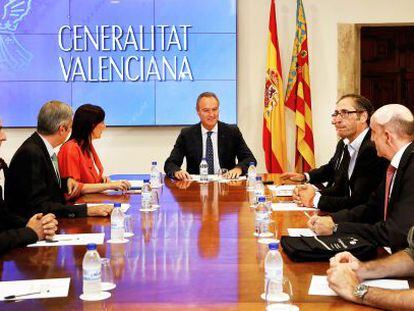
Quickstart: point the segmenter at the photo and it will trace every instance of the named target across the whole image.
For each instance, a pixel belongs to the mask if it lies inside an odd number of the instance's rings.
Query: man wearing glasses
[[[318,168],[305,173],[284,173],[281,178],[299,181],[306,181],[315,185],[327,183],[326,187],[321,186],[320,189],[308,184],[299,186],[294,190],[294,199],[298,201],[303,205],[309,207],[316,207],[323,211],[332,212],[351,208],[367,201],[370,193],[376,189],[384,175],[387,163],[385,159],[378,157],[374,145],[371,141],[371,132],[369,128],[370,118],[374,110],[370,101],[365,97],[354,94],[348,94],[343,96],[338,100],[335,111],[331,115],[331,121],[335,128],[338,136],[341,138],[337,145],[335,153],[328,163]]]

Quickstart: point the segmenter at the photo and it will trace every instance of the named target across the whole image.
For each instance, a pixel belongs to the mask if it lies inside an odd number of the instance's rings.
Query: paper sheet
[[[208,179],[209,183],[211,181],[223,182],[223,183],[227,182],[240,181],[246,180],[246,176],[241,176],[235,179],[220,179],[218,175],[208,175]],[[200,175],[196,175],[192,174],[191,176],[193,181],[200,182]]]
[[[130,204],[128,203],[121,203],[121,210],[125,213],[127,212],[130,207]],[[88,207],[93,206],[104,205],[102,204],[114,205],[114,203],[87,203],[87,205]]]
[[[318,275],[313,275],[312,278],[308,294],[310,295],[331,296],[338,296],[334,291],[330,289],[328,284],[327,277]],[[362,283],[366,284],[370,286],[379,287],[385,289],[409,289],[409,285],[407,280],[385,279],[378,279],[376,280],[369,280]]]
[[[317,211],[317,209],[297,206],[297,205],[298,204],[289,202],[289,203],[280,202],[278,203],[272,203],[272,210],[275,211]]]
[[[302,236],[307,237],[311,237],[315,236],[315,234],[311,229],[307,228],[288,228],[288,233],[290,237],[298,237]]]
[[[104,233],[85,233],[81,234],[58,234],[53,237],[53,241],[44,241],[46,240],[36,242],[36,243],[30,244],[26,247],[36,247],[53,246],[76,245],[86,245],[89,243],[94,243],[98,245],[103,244],[104,240]]]
[[[293,195],[293,191],[296,186],[297,185],[277,185],[279,186],[273,185],[268,185],[268,189],[273,192],[275,192],[276,196],[278,196],[283,197],[288,196],[288,197]]]
[[[42,298],[67,297],[68,295],[70,280],[70,278],[53,278],[51,279],[38,279],[28,280],[10,281],[6,281],[0,282],[0,301],[5,301],[6,299],[4,297],[12,295],[18,295],[32,293],[37,293],[37,294],[21,296],[14,299],[16,300]]]
[[[131,188],[134,189],[141,189],[143,185],[143,180],[128,180],[131,185]]]

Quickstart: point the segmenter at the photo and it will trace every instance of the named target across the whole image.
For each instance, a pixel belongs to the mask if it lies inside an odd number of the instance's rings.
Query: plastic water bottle
[[[150,175],[150,184],[152,188],[156,188],[160,186],[161,184],[161,175],[160,171],[157,166],[157,161],[152,161],[152,163]]]
[[[148,179],[145,179],[141,191],[141,209],[148,210],[152,208],[151,203],[152,196],[150,184]]]
[[[87,244],[87,251],[84,256],[82,263],[83,277],[83,294],[86,296],[99,294],[101,291],[101,260],[99,254],[96,249],[96,244],[92,243]]]
[[[269,230],[269,227],[270,217],[268,209],[265,203],[265,197],[261,195],[258,199],[258,202],[255,208],[255,232],[257,236],[261,237],[266,236]]]
[[[268,294],[271,296],[278,296],[282,294],[283,290],[283,261],[280,252],[278,251],[279,247],[279,242],[269,243],[269,250],[265,258],[265,275],[264,290],[266,293],[266,288],[269,280],[273,280],[272,284],[271,282],[272,287],[268,289]]]
[[[199,168],[200,172],[200,182],[208,182],[208,168],[209,170],[208,164],[206,160],[206,158],[202,158],[202,162],[201,160]]]
[[[254,192],[256,198],[255,202],[257,205],[258,199],[260,196],[264,196],[265,190],[264,183],[263,185],[262,178],[259,176],[256,177]]]
[[[111,240],[115,241],[115,240],[119,241],[124,239],[124,230],[125,232],[124,221],[125,217],[123,212],[121,209],[121,203],[115,203],[111,215]]]
[[[254,162],[250,162],[249,165],[247,175],[247,189],[251,191],[253,191],[255,187],[255,185],[257,174],[256,168]]]

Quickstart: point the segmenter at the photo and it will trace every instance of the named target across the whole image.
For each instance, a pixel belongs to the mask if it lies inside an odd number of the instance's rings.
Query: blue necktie
[[[208,164],[208,173],[210,174],[214,174],[214,163],[213,148],[211,136],[213,133],[214,132],[210,131],[208,133],[207,131],[206,148],[206,160]]]

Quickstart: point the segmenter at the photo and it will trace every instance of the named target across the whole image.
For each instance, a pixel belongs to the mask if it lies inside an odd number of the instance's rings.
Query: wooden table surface
[[[111,291],[112,297],[102,302],[84,302],[78,298],[82,291],[82,261],[86,248],[82,246],[23,248],[14,250],[0,257],[0,275],[2,281],[27,279],[71,277],[69,297],[61,298],[29,300],[6,303],[0,301],[0,310],[32,310],[36,309],[57,310],[127,310],[131,309],[160,310],[265,310],[265,304],[259,296],[263,292],[264,280],[264,259],[268,247],[257,243],[254,235],[254,213],[249,204],[249,194],[246,190],[245,182],[222,184],[175,183],[167,178],[161,192],[161,210],[153,213],[139,213],[140,195],[99,194],[86,196],[80,199],[85,202],[128,202],[132,205],[127,214],[132,215],[134,235],[127,244],[105,244],[97,246],[101,256],[110,258],[117,288]],[[302,310],[366,310],[371,309],[346,302],[337,297],[308,296],[308,291],[312,274],[324,275],[329,263],[294,263],[282,253],[284,264],[284,273],[293,284],[294,302]],[[105,232],[105,242],[110,236],[110,218],[59,219],[60,233],[74,233]],[[302,212],[274,212],[272,216],[276,224],[275,229],[278,235],[287,234],[287,227],[303,227],[307,219]],[[266,179],[278,180],[276,175],[267,175]]]

